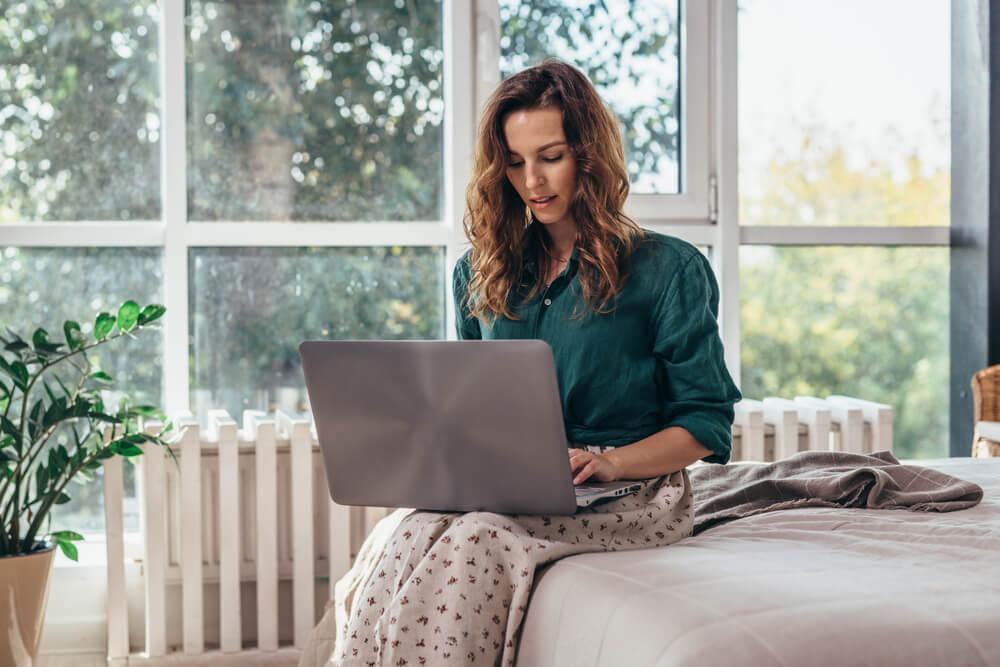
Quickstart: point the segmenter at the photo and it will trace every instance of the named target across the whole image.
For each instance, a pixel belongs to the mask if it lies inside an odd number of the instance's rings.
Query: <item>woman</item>
[[[576,484],[589,480],[645,479],[640,493],[593,506],[568,517],[508,516],[484,512],[461,514],[400,510],[382,521],[364,545],[352,571],[337,584],[336,604],[318,628],[301,664],[313,664],[331,654],[331,664],[514,664],[519,630],[536,568],[570,554],[667,545],[692,534],[691,487],[685,467],[699,460],[721,463],[729,461],[733,404],[742,397],[726,369],[716,319],[719,293],[710,264],[694,246],[679,239],[643,230],[621,212],[630,187],[617,123],[585,76],[570,65],[550,60],[503,80],[487,104],[479,127],[473,178],[467,192],[466,233],[473,247],[457,263],[453,278],[459,339],[541,338],[552,345],[569,441],[568,458]]]

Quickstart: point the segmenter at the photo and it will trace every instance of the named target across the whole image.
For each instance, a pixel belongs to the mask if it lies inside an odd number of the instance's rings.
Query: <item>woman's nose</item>
[[[540,164],[536,163],[530,166],[525,165],[527,170],[526,175],[526,186],[528,189],[532,189],[544,183],[544,178],[541,172]]]

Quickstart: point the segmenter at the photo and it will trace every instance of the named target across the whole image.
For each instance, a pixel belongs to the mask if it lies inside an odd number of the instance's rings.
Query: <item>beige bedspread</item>
[[[871,509],[811,507],[764,513],[717,525],[669,547],[623,553],[570,556],[545,569],[537,580],[525,619],[518,657],[518,665],[666,665],[699,667],[753,665],[888,665],[925,666],[1000,665],[1000,459],[962,459],[909,461],[982,486],[984,499],[969,509],[945,513]]]

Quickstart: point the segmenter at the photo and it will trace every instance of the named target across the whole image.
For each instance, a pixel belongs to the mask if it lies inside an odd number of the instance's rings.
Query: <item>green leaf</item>
[[[47,339],[48,333],[44,328],[39,328],[34,331],[32,338],[33,345],[37,348],[41,345],[44,345],[48,343]]]
[[[18,360],[9,363],[0,356],[0,370],[3,370],[12,380],[17,388],[23,391],[26,389],[29,378],[29,372],[25,364]]]
[[[67,503],[71,501],[71,497],[67,494],[65,492],[61,492],[54,502],[55,505],[62,505]]]
[[[86,337],[82,333],[79,323],[71,320],[64,321],[64,332],[68,347],[71,351],[82,347],[86,341]]]
[[[26,365],[20,361],[14,361],[11,365],[11,367],[19,380],[20,380],[22,388],[26,388],[29,380],[30,373]]]
[[[84,417],[88,415],[91,410],[95,408],[95,404],[90,401],[88,397],[80,395],[68,408],[69,414],[75,417]]]
[[[60,444],[55,448],[55,455],[59,466],[60,472],[69,463],[70,459],[68,451],[64,445]]]
[[[41,420],[43,408],[43,399],[38,399],[34,404],[29,412],[28,425],[28,434],[30,439],[34,440],[42,430]]]
[[[87,413],[88,417],[102,421],[107,423],[111,423],[115,424],[122,423],[120,419],[114,416],[98,411],[91,411]]]
[[[113,378],[110,375],[103,371],[95,371],[88,376],[89,378],[102,383],[107,384],[113,382]]]
[[[116,322],[115,318],[109,313],[105,312],[101,312],[97,317],[95,321],[94,332],[95,339],[99,341],[106,339]]]
[[[18,429],[18,426],[5,416],[0,415],[0,431],[9,435],[13,440],[13,448],[19,456],[22,448],[22,436]]]
[[[62,476],[68,462],[68,456],[64,446],[60,445],[57,447],[49,450],[47,469],[50,479],[54,482]]]
[[[36,470],[36,485],[37,493],[40,497],[44,494],[48,486],[49,477],[47,467],[43,464],[39,464]]]
[[[19,355],[25,350],[30,349],[30,346],[16,333],[8,327],[7,330],[11,338],[10,342],[4,339],[5,346],[5,350],[13,352]]]
[[[30,346],[24,341],[19,340],[13,342],[7,343],[4,348],[5,350],[17,353],[18,354],[26,349],[30,349]]]
[[[51,402],[42,419],[42,424],[43,428],[47,428],[61,421],[66,416],[66,399],[61,397],[55,399]]]
[[[48,382],[43,380],[43,385],[44,389],[48,396],[51,402],[55,402],[57,399]]]
[[[76,532],[68,530],[56,531],[49,534],[54,540],[67,541],[83,541],[85,538],[80,534]]]
[[[120,307],[118,312],[117,323],[119,331],[124,332],[131,331],[136,325],[140,314],[140,310],[138,305],[135,301],[127,300]]]
[[[37,353],[41,356],[59,352],[62,344],[56,344],[48,341],[48,332],[42,328],[35,329],[32,339],[33,345]]]
[[[77,451],[81,451],[83,447],[83,443],[81,442],[79,432],[78,432],[75,424],[71,426],[71,430],[72,430]]]
[[[140,456],[143,452],[142,449],[134,444],[127,442],[117,442],[112,444],[115,452],[123,456],[128,457]]]
[[[131,407],[129,411],[132,414],[147,417],[155,417],[163,415],[158,407],[153,405],[137,405]]]
[[[72,543],[67,541],[57,540],[57,544],[65,556],[71,560],[78,561],[78,550]]]
[[[20,433],[16,424],[6,417],[0,414],[0,431],[6,433],[16,439],[20,439]]]
[[[150,304],[143,308],[138,318],[138,325],[142,326],[158,319],[165,313],[166,309],[164,306],[157,304]]]

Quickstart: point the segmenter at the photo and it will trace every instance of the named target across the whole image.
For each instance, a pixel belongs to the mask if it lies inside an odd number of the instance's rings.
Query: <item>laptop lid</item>
[[[528,514],[572,514],[576,507],[552,349],[540,340],[467,341],[305,341],[298,347],[332,498],[339,504],[463,511],[479,510]]]

